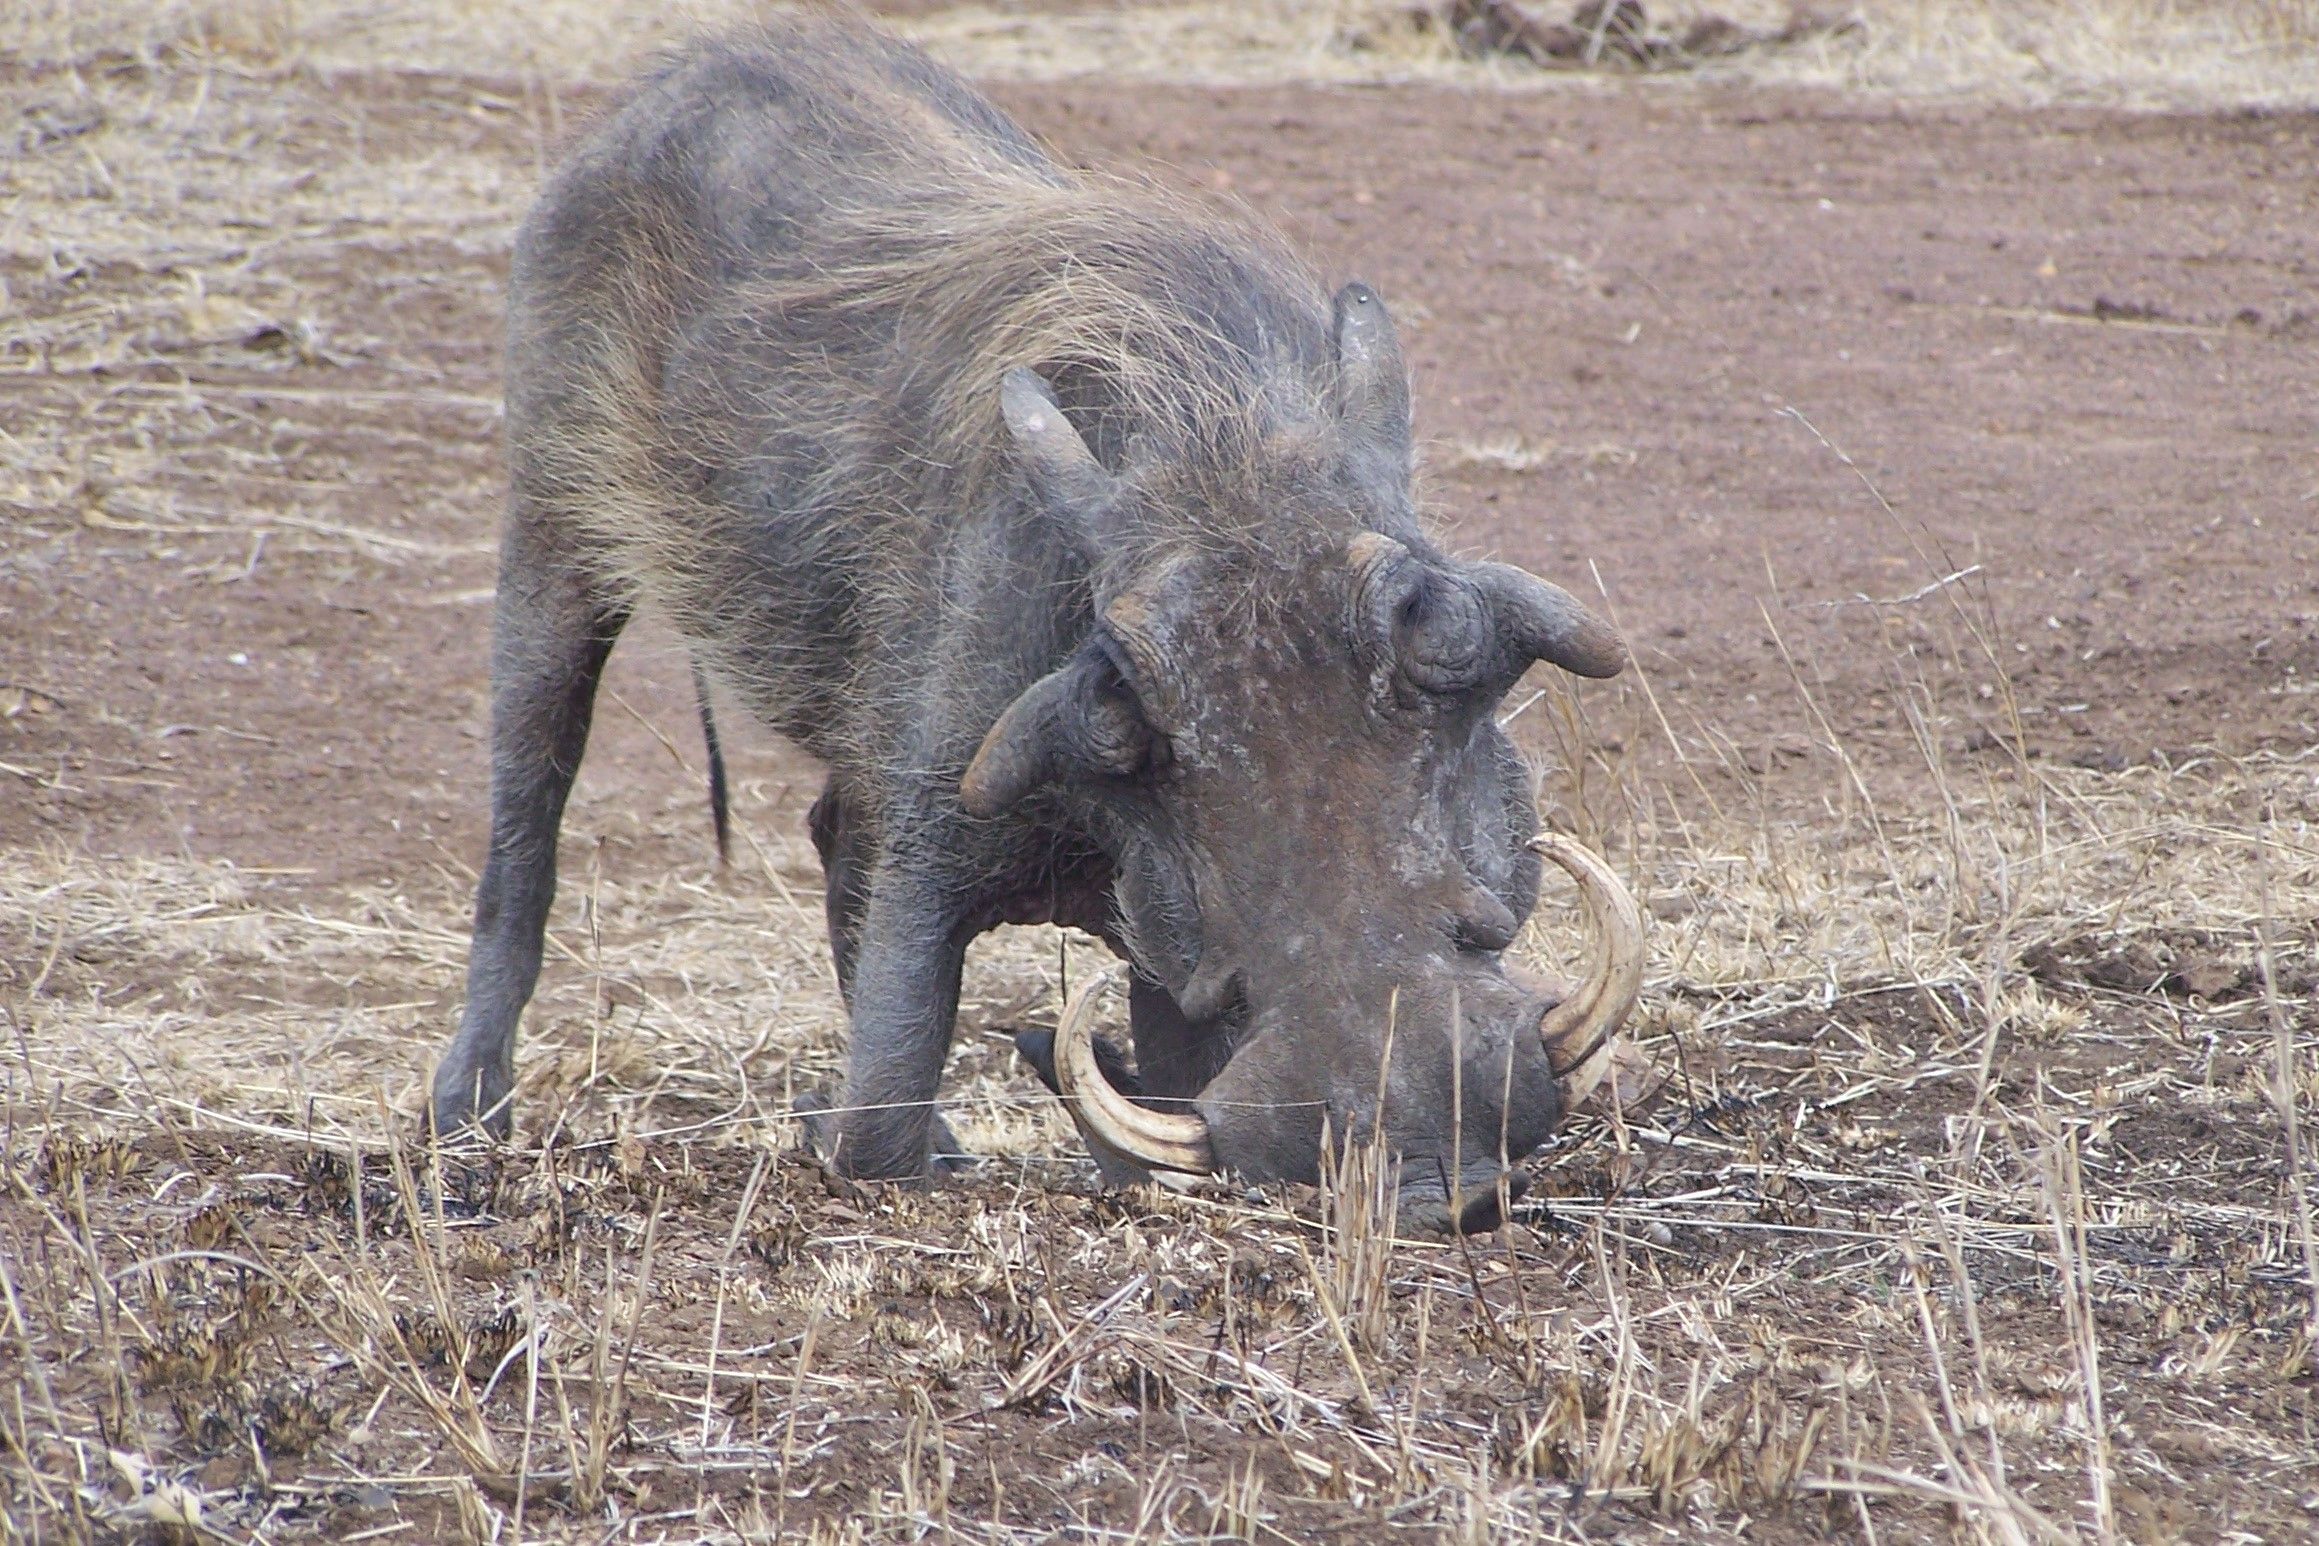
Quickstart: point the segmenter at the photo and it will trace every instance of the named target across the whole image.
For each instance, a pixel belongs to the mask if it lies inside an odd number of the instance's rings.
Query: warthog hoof
[[[843,1135],[833,1101],[825,1092],[814,1091],[798,1095],[793,1104],[793,1114],[800,1120],[808,1147],[822,1163],[844,1174],[838,1160]],[[929,1177],[942,1180],[959,1174],[981,1163],[981,1157],[966,1152],[943,1116],[937,1111],[933,1116],[928,1168]]]
[[[482,1135],[494,1141],[505,1142],[512,1133],[513,1072],[495,1060],[477,1059],[455,1043],[436,1069],[428,1109],[430,1128],[437,1141],[450,1141]]]

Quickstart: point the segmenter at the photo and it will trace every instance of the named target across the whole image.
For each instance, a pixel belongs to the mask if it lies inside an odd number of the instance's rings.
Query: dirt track
[[[2059,769],[2055,805],[2147,807],[2197,843],[2255,820],[2238,784],[2192,799],[2167,770],[2250,759],[2281,806],[2282,898],[2311,895],[2309,750],[2319,723],[2319,115],[2143,116],[1632,84],[1507,95],[1440,88],[1216,90],[1089,84],[997,93],[1070,158],[1169,169],[1279,221],[1328,275],[1370,278],[1408,330],[1431,497],[1458,544],[1609,595],[1647,674],[1584,695],[1593,766],[1649,817],[1557,778],[1555,798],[1618,834],[1713,808],[1701,870],[1747,834],[1803,846],[1860,792],[1929,823],[1935,767],[1964,787]],[[61,876],[233,861],[240,919],[351,918],[401,943],[216,968],[70,936],[39,902],[0,920],[0,984],[19,1027],[92,1006],[188,1024],[279,1011],[356,1045],[366,1079],[405,1090],[426,1065],[457,995],[443,956],[410,966],[403,901],[442,950],[483,837],[486,642],[497,500],[496,337],[509,232],[557,131],[523,83],[385,74],[222,82],[200,108],[168,81],[174,232],[138,255],[17,239],[0,398],[10,469],[0,581],[0,844]],[[1955,975],[1910,994],[1904,967],[1816,956],[1791,915],[1846,911],[1841,896],[1768,903],[1758,956],[1720,978],[1685,956],[1653,1009],[1658,1032],[1730,1011],[1653,1160],[1598,1124],[1544,1176],[1553,1214],[1476,1266],[1443,1249],[1403,1256],[1439,1315],[1432,1468],[1554,1414],[1600,1437],[1606,1387],[1574,1351],[1629,1288],[1570,1221],[1729,1195],[1735,1230],[1639,1234],[1631,1288],[1668,1410],[1719,1333],[1759,1358],[1727,1416],[1762,1476],[1717,1452],[1711,1496],[1635,1483],[1570,1529],[1651,1531],[1695,1504],[1718,1531],[1760,1506],[1776,1540],[1855,1528],[1848,1492],[1797,1499],[1772,1472],[1822,1438],[1932,1472],[1904,1392],[1930,1390],[1890,1219],[1925,1200],[1921,1169],[1955,1159],[1987,962],[2026,995],[1981,1094],[2088,1116],[2119,1451],[2121,1515],[2134,1538],[2307,1528],[2311,1394],[2252,954],[2252,887],[2121,919],[2097,889],[2071,899],[2083,924],[2013,958],[2003,921],[1955,946]],[[654,1142],[535,1155],[459,1179],[458,1290],[514,1304],[510,1262],[539,1265],[579,1318],[612,1314],[579,1261],[636,1264],[643,1218],[673,1196],[656,1381],[692,1402],[709,1296],[748,1399],[721,1409],[767,1446],[806,1380],[798,1339],[825,1335],[800,1513],[833,1520],[891,1488],[897,1445],[957,1423],[957,1509],[1033,1533],[1085,1514],[1126,1531],[1178,1437],[1207,1496],[1257,1465],[1282,1532],[1369,1539],[1390,1446],[1336,1356],[1286,1243],[1213,1200],[1133,1206],[1081,1197],[1075,1170],[1017,1214],[1018,1174],[934,1197],[867,1200],[787,1161],[773,1170],[729,1313],[718,1255],[748,1151]],[[293,1142],[302,1052],[288,1072],[240,1113],[270,1132],[146,1130],[133,1157],[11,1153],[10,1241],[51,1238],[84,1183],[108,1263],[171,1247],[338,1250],[361,1215],[335,1155]],[[648,628],[622,646],[567,833],[567,874],[638,896],[667,879],[734,924],[728,955],[812,958],[774,892],[713,880],[683,666]],[[1966,1189],[2000,1358],[1993,1409],[2036,1505],[2068,1519],[2082,1492],[2069,1348],[2037,1196]],[[289,1507],[155,1375],[153,1452],[294,1533],[473,1522],[469,1492],[332,1484]],[[596,1026],[674,995],[646,906],[589,980],[562,964],[532,1025],[547,1088],[597,1087]],[[87,232],[150,186],[83,162],[67,84],[3,77],[37,197]],[[819,882],[798,836],[815,775],[789,752],[743,738],[739,813],[798,892]],[[1249,1378],[1268,1406],[1206,1409],[1214,1316],[1288,1336],[1332,1407]],[[701,1090],[633,1099],[618,1121],[722,1110],[736,1069],[746,1104],[811,1060],[736,1036]],[[796,1281],[835,1240],[906,1259],[809,1326]],[[1178,1340],[1125,1333],[1084,1369],[1060,1356],[1129,1281]],[[351,1434],[373,1387],[293,1334],[278,1350]],[[431,1474],[447,1462],[398,1396],[365,1467]],[[647,1516],[697,1480],[652,1481],[671,1446],[640,1436],[619,1506]],[[2286,1008],[2310,1033],[2309,915],[2280,916]],[[960,1277],[997,1227],[1046,1232],[999,1253],[1038,1293]],[[792,1001],[719,980],[702,1000],[781,1033]],[[1660,868],[1651,901],[1673,935],[1713,908]],[[1541,1438],[1506,1474],[1588,1474]],[[1884,1520],[1889,1539],[1944,1528],[1923,1496]],[[1027,1088],[1003,1055],[976,1041],[963,1072]],[[10,1115],[55,1108],[31,1052]],[[973,1034],[1004,1021],[1011,976],[976,1001]],[[134,1096],[77,1084],[74,1110],[113,1114]],[[372,1229],[401,1207],[373,1155]],[[701,1485],[744,1514],[739,1468]],[[1408,1353],[1409,1295],[1376,1378]],[[158,1199],[150,1176],[180,1166],[201,1182]],[[2104,875],[2140,885],[2155,843]],[[1520,724],[1553,752],[1545,709]]]

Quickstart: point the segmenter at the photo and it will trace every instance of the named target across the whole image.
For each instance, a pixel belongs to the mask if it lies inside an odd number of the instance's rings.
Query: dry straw
[[[2153,107],[2308,106],[2319,100],[2310,60],[2319,43],[2319,14],[2303,0],[1853,0],[1801,8],[1828,22],[1795,44],[1659,69],[1661,77],[2034,101],[2083,100]],[[693,31],[791,7],[748,0],[690,0],[674,7],[635,0],[531,0],[455,6],[436,0],[24,0],[5,48],[21,62],[87,62],[107,55],[189,53],[231,63],[333,70],[388,68],[564,85],[617,81],[653,49]],[[880,21],[978,77],[1026,80],[1084,78],[1203,83],[1417,80],[1489,89],[1536,90],[1574,78],[1520,61],[1466,58],[1422,0],[1189,0],[1189,4],[895,6]],[[1677,38],[1704,16],[1774,33],[1799,13],[1790,0],[1662,0],[1645,8],[1656,27]],[[1531,0],[1532,11],[1555,18],[1578,8]]]

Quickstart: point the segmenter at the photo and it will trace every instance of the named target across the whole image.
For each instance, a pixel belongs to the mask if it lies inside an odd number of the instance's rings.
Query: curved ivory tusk
[[[1206,1122],[1198,1115],[1153,1111],[1124,1097],[1102,1073],[1094,1053],[1093,1026],[1096,1000],[1112,973],[1107,973],[1082,987],[1068,1003],[1053,1043],[1054,1071],[1061,1096],[1086,1134],[1099,1139],[1132,1160],[1152,1170],[1210,1174],[1216,1169]]]
[[[1636,901],[1602,859],[1575,841],[1555,833],[1540,833],[1528,846],[1566,871],[1579,884],[1593,964],[1591,974],[1540,1022],[1549,1064],[1565,1086],[1566,1105],[1574,1106],[1590,1095],[1609,1064],[1612,1040],[1635,1006],[1641,987],[1644,959],[1644,930]]]

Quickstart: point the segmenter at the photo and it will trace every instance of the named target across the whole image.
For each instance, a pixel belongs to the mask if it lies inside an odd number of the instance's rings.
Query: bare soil
[[[1910,109],[1840,98],[1638,90],[1514,98],[1437,90],[1210,90],[1089,87],[1002,90],[1006,104],[1075,159],[1118,168],[1158,164],[1238,197],[1291,232],[1324,272],[1369,277],[1409,331],[1432,503],[1458,544],[1608,595],[1674,706],[1751,754],[1798,727],[1798,703],[1772,633],[1814,658],[1836,726],[1873,750],[1896,724],[1879,632],[1946,609],[1938,594],[1887,611],[1858,606],[1960,570],[2020,691],[2033,752],[2103,766],[2312,745],[2319,653],[2319,271],[2305,234],[2319,222],[2319,114],[2192,117]],[[0,827],[100,853],[186,850],[336,879],[384,877],[481,842],[485,660],[497,491],[496,347],[506,232],[477,251],[332,235],[199,257],[251,262],[357,350],[309,360],[276,328],[179,357],[45,374],[35,357],[4,383],[11,425],[74,415],[129,439],[157,403],[198,396],[212,433],[133,487],[93,477],[13,527],[5,677],[61,706],[9,720]],[[478,113],[475,82],[356,77],[313,89],[278,131],[302,165],[441,139],[528,169],[539,151],[515,115]],[[361,536],[277,531],[252,565],[246,531],[139,530],[167,503],[262,523],[266,482],[236,465],[235,449],[260,446]],[[6,276],[18,307],[53,318],[180,282],[162,252],[150,272],[93,271],[65,254]],[[674,769],[656,742],[615,709],[591,753],[590,782],[653,800]],[[630,651],[614,684],[673,737],[687,733],[672,661]],[[41,87],[23,82],[21,117],[38,122]],[[769,753],[766,776],[812,778]]]
[[[1030,1538],[1638,1538],[1679,1525],[1718,1538],[2032,1538],[2042,1526],[2143,1540],[2291,1539],[2319,1528],[2312,1305],[2268,1060],[2314,1035],[2308,878],[2319,637],[2319,115],[2039,111],[1645,83],[1551,91],[1012,85],[997,95],[1071,159],[1193,181],[1284,226],[1326,275],[1375,282],[1401,318],[1417,380],[1427,496],[1456,543],[1608,598],[1643,673],[1523,713],[1559,811],[1623,851],[1682,801],[1707,838],[1799,843],[1865,804],[1936,850],[1950,784],[2169,813],[2180,781],[2227,774],[2179,830],[2223,847],[2275,821],[2278,898],[2166,932],[2089,874],[2069,931],[1972,933],[1949,979],[1812,954],[1771,910],[1756,999],[1684,958],[1653,983],[1671,1085],[1649,1116],[1589,1126],[1539,1165],[1541,1205],[1490,1242],[1401,1247],[1373,1327],[1355,1313],[1357,1234],[1310,1195],[1102,1198],[1070,1158],[1011,1160],[937,1194],[855,1190],[715,1114],[822,1071],[765,1048],[569,1135],[440,1172],[385,1139],[307,1141],[315,1116],[270,1093],[237,1110],[63,1077],[39,1034],[77,1004],[235,1027],[243,1002],[362,1031],[367,1088],[407,1102],[456,1003],[456,972],[351,938],[327,971],[226,962],[185,995],[186,958],[45,910],[73,876],[231,864],[237,918],[332,920],[448,944],[485,829],[486,648],[498,497],[497,339],[509,234],[542,164],[600,102],[515,82],[368,72],[174,77],[124,61],[92,86],[39,70],[0,74],[0,128],[19,156],[0,336],[0,844],[57,879],[0,907],[0,997],[25,1056],[8,1076],[0,1449],[10,1532],[169,1531],[188,1489],[227,1538],[767,1538],[784,1529]],[[756,910],[768,953],[817,949],[805,761],[734,726],[740,819],[771,853],[763,874],[714,875],[684,665],[647,624],[618,652],[565,845],[574,890],[675,884]],[[91,149],[106,118],[152,102],[180,216],[138,243],[90,236],[140,186]],[[676,969],[607,967],[552,966],[611,1036],[678,989]],[[994,1036],[1032,1004],[993,987],[969,1006],[966,1072],[1025,1085]],[[1650,898],[1671,944],[1715,896],[1656,875]],[[590,1084],[613,1057],[590,1031],[564,1046]],[[409,218],[331,190],[379,187],[391,167]],[[2254,945],[2266,917],[2277,953],[2268,1003]],[[204,185],[257,166],[263,199]],[[2037,995],[1998,1037],[1996,995]]]

